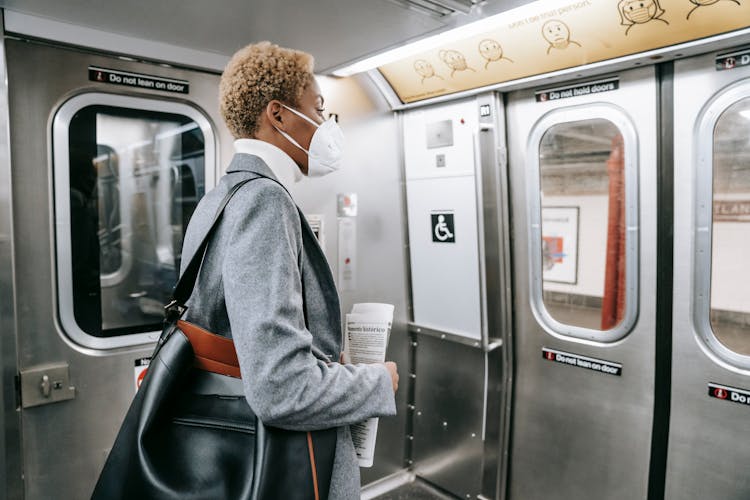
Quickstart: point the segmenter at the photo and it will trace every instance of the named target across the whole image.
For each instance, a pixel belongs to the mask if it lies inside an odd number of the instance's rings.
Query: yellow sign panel
[[[541,0],[507,12],[498,17],[498,26],[494,30],[416,55],[378,68],[394,89],[402,101],[406,103],[601,61],[694,40],[750,26],[750,0],[601,0],[555,1]]]

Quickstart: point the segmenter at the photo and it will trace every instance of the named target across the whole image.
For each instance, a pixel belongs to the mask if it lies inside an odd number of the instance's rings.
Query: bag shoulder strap
[[[175,311],[178,319],[183,314],[186,308],[185,304],[190,297],[194,288],[207,249],[213,235],[217,229],[225,208],[236,192],[243,186],[249,182],[260,179],[267,179],[276,183],[283,188],[286,193],[291,197],[291,195],[285,186],[275,179],[256,172],[257,177],[242,180],[233,186],[222,200],[218,207],[213,220],[208,230],[173,289],[172,298],[169,303],[165,308],[167,312],[167,320],[170,320],[170,312]],[[297,206],[297,209],[302,220],[303,218],[301,212]]]
[[[256,177],[243,180],[233,186],[222,200],[218,207],[213,220],[209,228],[185,269],[185,270],[179,278],[173,290],[172,299],[167,307],[168,308],[175,305],[183,307],[192,293],[208,246],[212,238],[218,227],[223,214],[224,210],[231,199],[238,190],[246,184],[262,177]]]

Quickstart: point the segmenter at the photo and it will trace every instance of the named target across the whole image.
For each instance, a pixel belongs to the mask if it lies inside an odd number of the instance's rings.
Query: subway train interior
[[[395,305],[387,358],[397,362],[401,376],[396,417],[380,419],[373,466],[361,469],[362,499],[750,499],[750,0],[226,0],[218,3],[195,0],[1,0],[0,55],[0,473],[3,499],[88,499],[150,359],[179,269],[184,230],[200,198],[217,184],[233,155],[233,139],[218,110],[219,79],[231,55],[246,44],[263,40],[312,53],[328,116],[337,120],[346,138],[342,169],[324,179],[305,178],[291,187],[294,199],[315,229],[334,276],[344,313],[362,301]]]

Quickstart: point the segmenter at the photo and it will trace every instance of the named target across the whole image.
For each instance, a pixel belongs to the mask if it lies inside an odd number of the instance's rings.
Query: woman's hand
[[[397,365],[395,362],[387,361],[383,363],[387,370],[391,378],[394,393],[397,391],[399,378]],[[346,364],[350,361],[344,352],[341,351],[339,361],[342,364]]]
[[[389,361],[385,361],[384,365],[388,371],[391,377],[392,385],[394,393],[397,391],[399,378],[398,371],[396,363]]]

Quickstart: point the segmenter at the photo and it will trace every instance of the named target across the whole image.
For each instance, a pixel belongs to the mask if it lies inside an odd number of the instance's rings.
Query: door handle
[[[69,369],[67,363],[53,364],[33,367],[20,371],[20,396],[22,408],[26,408],[69,400],[75,398],[75,388],[70,383]]]
[[[51,394],[51,385],[50,381],[49,376],[45,374],[42,378],[40,385],[40,389],[44,398],[49,398]]]

